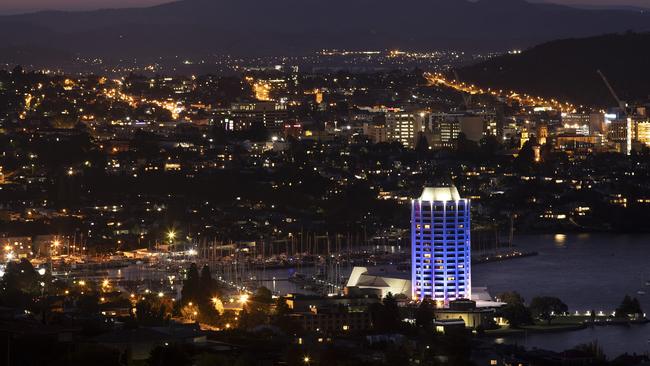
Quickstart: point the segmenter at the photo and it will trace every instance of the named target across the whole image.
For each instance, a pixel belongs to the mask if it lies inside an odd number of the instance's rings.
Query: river
[[[613,311],[626,294],[637,297],[645,311],[650,312],[650,289],[644,283],[650,279],[650,235],[581,234],[519,236],[514,239],[517,247],[526,251],[537,251],[539,256],[473,266],[473,286],[487,286],[492,295],[511,290],[517,291],[527,300],[539,295],[558,296],[568,305],[570,311]],[[650,351],[650,325],[627,326],[604,326],[563,333],[543,334],[530,334],[526,336],[499,338],[497,342],[516,343],[527,346],[560,351],[582,343],[597,341],[610,358],[625,352],[645,353]],[[639,290],[649,294],[638,294]]]
[[[528,301],[535,296],[544,295],[560,297],[568,306],[571,312],[578,311],[582,313],[591,310],[610,312],[616,308],[626,294],[637,297],[643,308],[650,313],[650,288],[644,284],[650,280],[650,235],[578,234],[534,235],[516,236],[514,241],[517,248],[523,251],[537,251],[537,256],[477,265],[473,265],[473,287],[486,286],[493,296],[505,291],[517,291]],[[598,341],[608,356],[614,357],[625,352],[645,353],[650,351],[650,325],[626,326],[602,326],[569,332],[545,334],[529,334],[525,336],[498,338],[494,342],[517,343],[530,348],[534,347],[558,351],[564,350],[582,343]],[[293,292],[306,292],[298,286],[285,280],[263,282],[266,287],[282,293]],[[119,271],[126,278],[161,278],[164,274],[127,268]],[[266,278],[286,279],[293,273],[293,269],[269,270],[262,275]],[[638,294],[639,291],[648,291],[647,295]],[[314,268],[303,271],[309,273]]]

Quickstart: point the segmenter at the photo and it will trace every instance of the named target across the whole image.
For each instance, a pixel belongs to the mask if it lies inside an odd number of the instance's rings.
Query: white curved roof
[[[448,187],[425,187],[419,199],[423,201],[456,201],[461,199],[461,198],[456,187],[452,186]]]

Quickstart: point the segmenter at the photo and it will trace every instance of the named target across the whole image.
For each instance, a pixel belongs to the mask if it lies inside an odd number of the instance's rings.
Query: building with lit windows
[[[246,130],[255,126],[264,127],[270,130],[281,130],[288,118],[287,109],[286,104],[269,101],[257,101],[253,102],[248,102],[232,103],[230,110],[230,117],[224,128],[228,130]]]
[[[419,198],[412,201],[411,226],[412,266],[412,299],[419,300],[429,298],[446,306],[451,301],[458,299],[469,299],[471,295],[470,217],[470,200],[462,199],[454,185],[446,187],[426,187]]]
[[[637,121],[634,126],[635,130],[635,140],[643,145],[650,146],[650,121]]]
[[[616,148],[618,152],[628,155],[631,153],[632,141],[633,128],[632,127],[632,118],[623,118],[611,121],[608,127],[608,131],[607,138],[609,142],[613,144]]]
[[[419,118],[419,114],[404,111],[400,109],[388,110],[386,114],[387,138],[391,141],[397,141],[407,148],[414,148],[416,143],[418,132],[422,131],[422,118]]]

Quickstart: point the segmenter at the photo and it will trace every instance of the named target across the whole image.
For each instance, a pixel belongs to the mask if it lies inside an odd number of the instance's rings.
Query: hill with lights
[[[597,71],[601,70],[622,100],[633,101],[645,100],[650,94],[650,33],[629,33],[613,34],[585,38],[554,41],[536,46],[517,54],[509,54],[457,70],[461,80],[471,82],[481,86],[510,90],[569,101],[575,104],[595,105],[604,107],[617,105]]]

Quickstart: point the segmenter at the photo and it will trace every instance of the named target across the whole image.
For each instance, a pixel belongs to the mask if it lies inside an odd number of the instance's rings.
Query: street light
[[[176,232],[172,229],[170,229],[167,234],[167,237],[170,242],[170,244],[174,240],[176,236]]]

